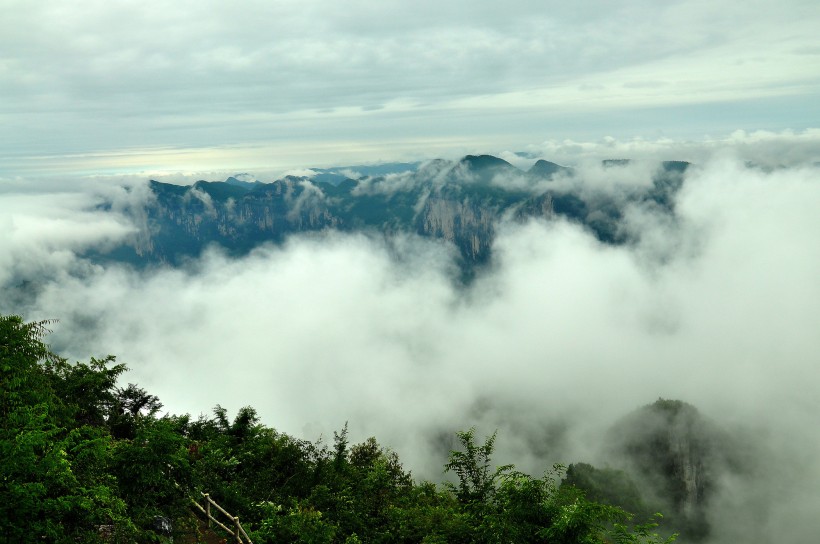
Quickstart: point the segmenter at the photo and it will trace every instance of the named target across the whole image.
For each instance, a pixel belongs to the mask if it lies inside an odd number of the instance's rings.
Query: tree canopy
[[[127,369],[112,356],[73,364],[51,352],[44,342],[49,322],[26,323],[19,316],[0,316],[0,542],[163,542],[167,537],[156,520],[170,520],[176,542],[200,542],[210,531],[197,517],[190,501],[205,491],[238,518],[255,543],[456,542],[645,543],[672,542],[655,533],[655,523],[633,524],[631,515],[619,507],[592,500],[573,485],[559,485],[565,469],[557,465],[538,478],[519,472],[511,465],[496,466],[492,460],[496,434],[477,444],[474,429],[456,433],[461,447],[451,452],[444,466],[457,480],[443,485],[415,480],[403,466],[397,453],[379,444],[375,437],[351,446],[346,426],[334,435],[333,445],[300,440],[262,424],[253,407],[241,408],[233,418],[217,404],[211,417],[162,414],[160,399],[134,384],[118,385]]]

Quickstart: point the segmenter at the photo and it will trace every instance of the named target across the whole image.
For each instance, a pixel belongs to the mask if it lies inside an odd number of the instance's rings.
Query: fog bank
[[[80,260],[75,253],[89,246],[104,247],[134,231],[127,212],[146,197],[139,185],[129,191],[105,189],[117,205],[105,212],[94,207],[100,198],[85,193],[5,191],[0,200],[0,281],[5,287],[1,311],[21,313],[28,319],[58,318],[50,340],[55,349],[72,359],[114,354],[131,369],[126,378],[157,395],[171,413],[208,413],[217,402],[232,411],[248,404],[256,408],[266,424],[307,439],[328,438],[348,420],[354,441],[372,435],[396,450],[415,473],[438,480],[452,431],[477,425],[481,433],[499,429],[498,460],[538,473],[555,462],[601,462],[597,440],[617,418],[660,397],[685,400],[722,425],[741,427],[757,437],[771,469],[755,482],[726,482],[731,492],[717,498],[719,541],[768,541],[780,534],[783,541],[807,541],[818,529],[820,462],[818,347],[820,279],[820,181],[816,166],[763,171],[731,158],[714,157],[691,169],[677,201],[676,221],[637,207],[627,211],[630,226],[644,235],[636,246],[607,247],[576,225],[559,221],[504,225],[494,245],[494,265],[467,288],[453,283],[453,251],[443,244],[406,236],[391,245],[357,234],[292,239],[282,247],[264,246],[237,260],[213,250],[184,268],[135,271],[121,266],[99,267]],[[754,518],[754,535],[742,533]]]

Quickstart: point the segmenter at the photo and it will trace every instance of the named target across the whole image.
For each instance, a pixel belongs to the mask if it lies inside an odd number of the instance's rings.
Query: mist
[[[818,168],[806,165],[772,170],[746,167],[741,159],[715,154],[690,170],[676,203],[676,221],[636,206],[627,210],[627,227],[642,234],[635,244],[616,247],[602,244],[579,226],[561,220],[503,224],[494,244],[492,265],[467,287],[456,283],[455,251],[443,243],[407,236],[389,242],[363,235],[339,234],[292,238],[282,246],[261,246],[243,258],[231,258],[214,248],[182,267],[147,269],[92,265],[77,256],[84,247],[104,247],[139,230],[132,212],[147,195],[144,184],[125,189],[109,182],[77,184],[71,189],[4,182],[0,196],[0,278],[5,294],[0,309],[32,319],[55,318],[51,347],[71,360],[113,354],[130,368],[123,381],[136,383],[158,396],[170,413],[208,414],[217,403],[231,411],[253,405],[266,425],[309,440],[330,436],[348,421],[353,441],[372,436],[396,451],[417,476],[439,480],[453,431],[475,426],[484,434],[499,430],[497,459],[538,475],[556,462],[604,463],[600,441],[612,424],[629,412],[660,397],[685,400],[718,424],[753,436],[761,472],[753,483],[726,474],[722,493],[714,499],[714,542],[808,541],[818,530],[820,463],[818,348],[820,288],[820,229]],[[101,200],[116,202],[107,210],[98,207]]]

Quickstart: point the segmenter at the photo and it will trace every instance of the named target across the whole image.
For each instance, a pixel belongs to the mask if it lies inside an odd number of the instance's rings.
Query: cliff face
[[[146,227],[149,232],[137,249],[138,254],[148,260],[176,263],[186,257],[198,255],[208,244],[217,244],[230,252],[243,253],[264,242],[281,242],[290,233],[338,228],[340,220],[327,205],[325,195],[316,187],[305,180],[294,178],[285,178],[274,183],[262,185],[251,190],[235,186],[228,191],[225,183],[211,183],[199,182],[188,188],[153,182],[151,187],[156,199],[146,207]]]
[[[420,233],[434,238],[442,238],[456,244],[464,256],[472,260],[478,260],[485,256],[489,253],[489,246],[494,234],[493,226],[497,218],[491,210],[482,209],[469,201],[455,201],[438,198],[428,199],[418,219]]]
[[[704,458],[708,453],[703,451],[701,437],[694,435],[691,429],[683,428],[677,424],[670,426],[667,435],[667,439],[669,446],[669,454],[672,463],[671,476],[679,481],[680,489],[676,498],[681,513],[687,518],[695,517],[707,494],[707,479],[705,475]]]
[[[683,402],[658,399],[656,403],[645,407],[625,418],[612,430],[610,437],[610,454],[613,459],[621,459],[624,468],[638,484],[647,502],[657,506],[664,513],[667,523],[679,530],[690,540],[700,540],[710,532],[707,517],[709,501],[715,490],[717,472],[730,464],[726,460],[734,454],[727,435],[700,415],[694,407]]]
[[[696,542],[708,540],[711,535],[711,523],[722,528],[728,523],[724,509],[728,497],[731,503],[736,500],[737,484],[752,487],[759,481],[759,472],[771,470],[764,460],[768,457],[756,439],[740,428],[723,428],[701,415],[695,407],[681,401],[659,399],[656,403],[642,407],[618,421],[605,436],[606,444],[599,453],[605,465],[603,469],[586,463],[570,464],[562,484],[582,489],[587,497],[598,502],[618,506],[633,514],[635,522],[642,523],[661,511],[660,529],[663,534],[680,533],[680,542]],[[765,516],[766,509],[762,508],[752,516]],[[744,504],[744,508],[756,508],[753,500]]]
[[[573,176],[570,169],[542,161],[526,173],[498,158],[487,156],[469,156],[457,162],[435,161],[417,171],[394,177],[346,179],[331,185],[306,178],[288,177],[270,183],[198,182],[190,186],[178,186],[151,181],[153,197],[141,214],[141,228],[128,247],[114,255],[129,255],[135,261],[177,263],[186,258],[196,256],[209,244],[217,244],[230,253],[242,254],[265,242],[280,243],[293,233],[320,232],[329,229],[348,231],[370,231],[382,234],[405,232],[448,241],[456,245],[466,268],[489,260],[497,227],[503,219],[520,220],[560,216],[583,225],[605,243],[622,243],[627,240],[620,230],[621,209],[626,201],[652,200],[666,206],[671,214],[672,195],[680,186],[665,180],[640,193],[629,195],[620,201],[607,193],[583,194],[548,187],[552,176]]]

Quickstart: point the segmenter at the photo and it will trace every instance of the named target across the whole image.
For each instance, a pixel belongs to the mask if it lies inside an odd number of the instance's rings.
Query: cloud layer
[[[658,3],[635,1],[614,4],[598,0],[578,3],[515,1],[499,6],[492,2],[415,2],[411,8],[397,0],[378,3],[313,1],[218,3],[141,1],[112,3],[85,0],[71,4],[51,0],[39,2],[8,1],[0,7],[0,85],[3,89],[0,172],[27,173],[64,168],[75,172],[201,168],[205,165],[289,167],[297,150],[307,148],[314,161],[409,157],[423,151],[474,150],[493,142],[513,147],[545,138],[693,136],[744,129],[803,129],[817,115],[820,57],[815,37],[820,8],[812,0],[754,1],[739,5],[692,0]]]
[[[145,196],[143,184],[127,190],[91,181],[73,193],[57,192],[41,181],[35,194],[23,182],[3,185],[0,246],[0,279],[11,296],[2,310],[24,312],[28,318],[60,318],[51,340],[55,348],[74,358],[113,353],[132,368],[127,378],[159,396],[171,412],[206,413],[218,402],[233,411],[246,404],[256,407],[267,424],[312,440],[349,422],[355,439],[373,435],[396,449],[416,472],[437,479],[451,432],[477,424],[482,431],[499,430],[500,459],[537,472],[555,461],[600,461],[597,441],[616,418],[659,397],[686,399],[724,426],[740,425],[757,436],[771,468],[754,483],[728,482],[745,500],[723,494],[715,511],[733,522],[720,523],[723,541],[755,541],[741,530],[755,516],[757,536],[768,542],[784,531],[807,538],[816,528],[819,435],[816,428],[820,389],[816,380],[820,297],[820,219],[815,210],[820,197],[817,168],[807,165],[767,171],[718,154],[690,170],[672,222],[639,207],[628,210],[628,223],[644,234],[637,247],[607,247],[574,225],[559,221],[504,226],[495,244],[495,266],[466,289],[451,282],[452,250],[440,244],[408,237],[387,244],[359,235],[332,235],[319,239],[292,239],[283,247],[263,247],[241,259],[231,260],[215,250],[184,268],[137,272],[126,268],[90,266],[74,255],[81,248],[108,244],[134,232],[128,214]],[[116,204],[105,214],[96,207],[103,198]]]

